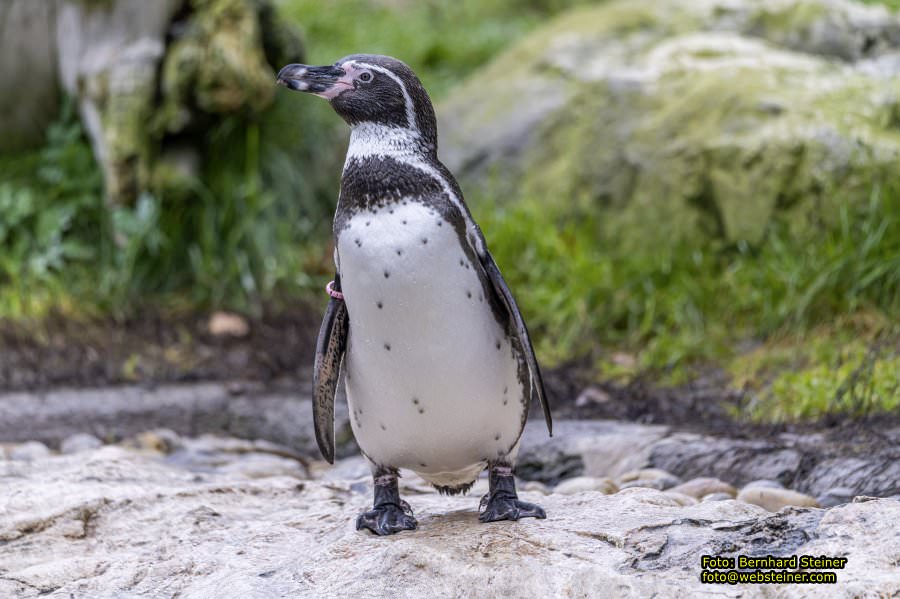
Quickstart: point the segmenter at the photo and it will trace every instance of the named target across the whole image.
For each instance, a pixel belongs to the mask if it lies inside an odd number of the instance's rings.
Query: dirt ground
[[[314,346],[320,319],[320,307],[299,306],[246,321],[250,328],[245,336],[214,335],[209,331],[210,314],[161,315],[144,313],[140,318],[99,321],[76,321],[52,317],[40,326],[27,328],[0,322],[0,391],[33,391],[58,387],[77,388],[139,383],[151,386],[162,382],[233,381],[259,388],[287,386],[310,380]],[[641,379],[626,385],[598,382],[588,363],[582,362],[544,371],[544,379],[555,419],[609,419],[674,426],[680,430],[717,435],[763,439],[789,432],[819,432],[854,453],[878,449],[891,441],[880,432],[900,425],[900,415],[851,420],[834,417],[819,422],[796,425],[764,425],[748,423],[732,417],[745,399],[742,393],[729,388],[726,376],[713,368],[691,384],[675,388],[663,388]],[[540,416],[535,408],[531,416]]]

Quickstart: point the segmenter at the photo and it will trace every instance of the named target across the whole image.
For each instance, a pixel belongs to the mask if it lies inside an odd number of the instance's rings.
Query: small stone
[[[857,494],[851,487],[834,487],[826,491],[815,499],[821,508],[828,508],[852,502]]]
[[[664,491],[664,493],[666,496],[674,498],[678,503],[680,505],[685,506],[689,506],[697,504],[698,500],[692,496],[686,495],[682,493],[671,491]]]
[[[517,490],[524,492],[536,492],[545,495],[549,493],[547,486],[542,483],[538,481],[517,481]]]
[[[50,449],[43,443],[36,441],[30,441],[21,444],[15,447],[9,452],[8,456],[10,460],[29,461],[45,457],[50,455]]]
[[[670,491],[684,494],[699,499],[706,495],[719,492],[727,493],[733,497],[736,495],[736,489],[730,485],[716,478],[696,478],[671,488]]]
[[[168,454],[181,447],[182,443],[178,434],[168,429],[158,429],[138,434],[135,439],[139,448]]]
[[[104,443],[92,434],[80,433],[68,437],[62,441],[60,448],[60,452],[64,454],[72,454],[101,447]]]
[[[619,477],[620,486],[625,488],[626,484],[630,487],[635,487],[640,486],[665,490],[673,487],[682,483],[681,479],[664,470],[655,468],[644,468],[646,469],[634,470],[627,472]]]
[[[588,387],[581,392],[576,399],[575,402],[576,407],[583,407],[591,405],[598,405],[607,403],[611,400],[611,396],[606,392],[601,389],[594,387]]]
[[[633,488],[648,488],[662,491],[675,485],[665,486],[665,479],[639,479],[637,480],[633,480],[619,485],[620,489]]]
[[[619,489],[615,482],[608,478],[601,478],[580,476],[561,481],[554,489],[553,493],[568,495],[584,492],[593,491],[598,491],[608,495],[616,493]]]
[[[728,500],[735,499],[727,493],[719,492],[704,495],[701,501],[702,502],[727,501]]]
[[[212,314],[209,321],[208,326],[209,332],[214,336],[220,337],[224,336],[237,337],[243,337],[247,335],[250,329],[247,320],[241,316],[233,313],[219,311]]]
[[[737,499],[741,501],[762,507],[768,511],[775,512],[786,506],[811,507],[819,507],[814,497],[797,492],[785,489],[779,489],[763,487],[744,488],[738,495]]]
[[[744,485],[744,489],[749,488],[757,487],[768,488],[783,489],[784,485],[776,480],[764,479],[759,479],[750,482]]]

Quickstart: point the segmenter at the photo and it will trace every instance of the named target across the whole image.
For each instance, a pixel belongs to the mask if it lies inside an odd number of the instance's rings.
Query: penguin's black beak
[[[296,91],[302,91],[325,97],[332,97],[343,90],[334,88],[344,88],[346,84],[343,79],[347,73],[341,68],[336,66],[311,66],[300,64],[290,64],[280,70],[276,78],[277,83]]]

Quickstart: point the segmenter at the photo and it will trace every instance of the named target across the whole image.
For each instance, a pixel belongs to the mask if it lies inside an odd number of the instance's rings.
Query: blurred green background
[[[525,313],[546,367],[587,363],[598,379],[624,381],[642,377],[664,385],[683,384],[714,371],[727,373],[729,385],[750,392],[739,417],[774,421],[815,419],[829,413],[857,415],[900,409],[900,173],[893,150],[900,137],[896,89],[886,86],[871,93],[879,100],[863,107],[855,93],[874,85],[841,64],[866,58],[825,55],[822,67],[796,67],[809,78],[848,80],[840,94],[814,88],[796,74],[738,82],[697,77],[662,79],[685,104],[623,102],[614,77],[581,86],[566,96],[565,109],[527,143],[537,148],[514,165],[500,158],[479,171],[460,159],[468,202]],[[65,101],[39,147],[3,154],[0,164],[0,319],[28,326],[52,315],[68,318],[116,318],[147,310],[162,314],[228,309],[254,317],[300,304],[320,310],[322,286],[332,277],[330,227],[348,131],[324,102],[279,90],[271,107],[259,114],[220,118],[203,131],[201,173],[177,194],[146,188],[132,202],[110,205],[104,198],[103,179],[73,100]],[[522,63],[534,67],[511,102],[530,105],[554,77],[571,77],[596,52],[600,62],[613,62],[619,46],[628,61],[640,52],[654,60],[646,43],[704,29],[695,16],[673,12],[672,4],[578,2],[574,0],[463,0],[456,2],[388,0],[279,0],[279,16],[302,31],[306,63],[327,64],[351,52],[385,53],[403,59],[418,73],[436,103],[443,132],[447,117],[457,138],[495,95],[486,82],[515,77]],[[748,97],[755,103],[788,91],[787,110],[813,106],[840,124],[848,139],[872,140],[873,155],[833,167],[827,151],[817,163],[816,146],[779,145],[781,137],[749,138],[756,149],[750,158],[710,140],[758,133],[756,125],[738,126],[734,116]],[[827,17],[821,3],[801,3],[783,14],[750,2],[761,14],[747,16],[746,39],[761,38],[800,54],[816,44],[803,36],[804,19]],[[684,197],[700,214],[684,235],[675,209],[678,183],[661,176],[681,169],[724,172],[731,188],[714,177]],[[620,191],[603,186],[626,158],[653,172],[655,184],[637,191],[624,182],[632,202],[623,208]],[[594,26],[596,44],[568,48],[564,33]],[[744,230],[746,205],[770,202],[761,225]],[[896,43],[895,16],[884,11],[886,44]],[[546,50],[574,56],[573,66],[546,60]],[[731,189],[738,215],[729,218],[722,189]],[[652,154],[670,140],[680,142],[678,154]],[[690,59],[714,59],[716,52],[701,44]],[[786,182],[774,192],[761,186],[773,177]],[[613,156],[607,150],[618,142],[629,150]],[[615,128],[621,121],[638,123],[625,132]],[[811,111],[802,123],[816,122],[821,114]],[[800,152],[806,162],[783,166]],[[700,167],[680,157],[701,156]],[[844,168],[840,177],[819,172]]]

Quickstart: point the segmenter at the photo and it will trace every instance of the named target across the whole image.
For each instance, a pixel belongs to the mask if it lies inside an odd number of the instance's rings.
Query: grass
[[[707,363],[731,364],[737,385],[747,387],[757,399],[743,414],[749,417],[787,420],[819,417],[830,410],[852,413],[897,409],[900,392],[900,370],[895,368],[899,347],[889,341],[900,337],[900,192],[875,190],[863,206],[844,206],[835,226],[824,225],[802,236],[790,233],[788,223],[774,222],[758,247],[707,242],[626,251],[615,233],[604,228],[601,215],[587,214],[555,218],[537,201],[488,209],[480,216],[492,248],[526,311],[546,362],[563,361],[574,355],[594,354],[604,377],[653,373],[662,382],[683,383],[696,374],[692,366]],[[873,366],[855,377],[870,379],[874,391],[864,396],[847,379],[864,364]],[[769,339],[782,341],[746,354],[741,346]],[[617,356],[623,350],[637,359],[624,368]],[[778,357],[788,352],[798,360],[779,362]]]

